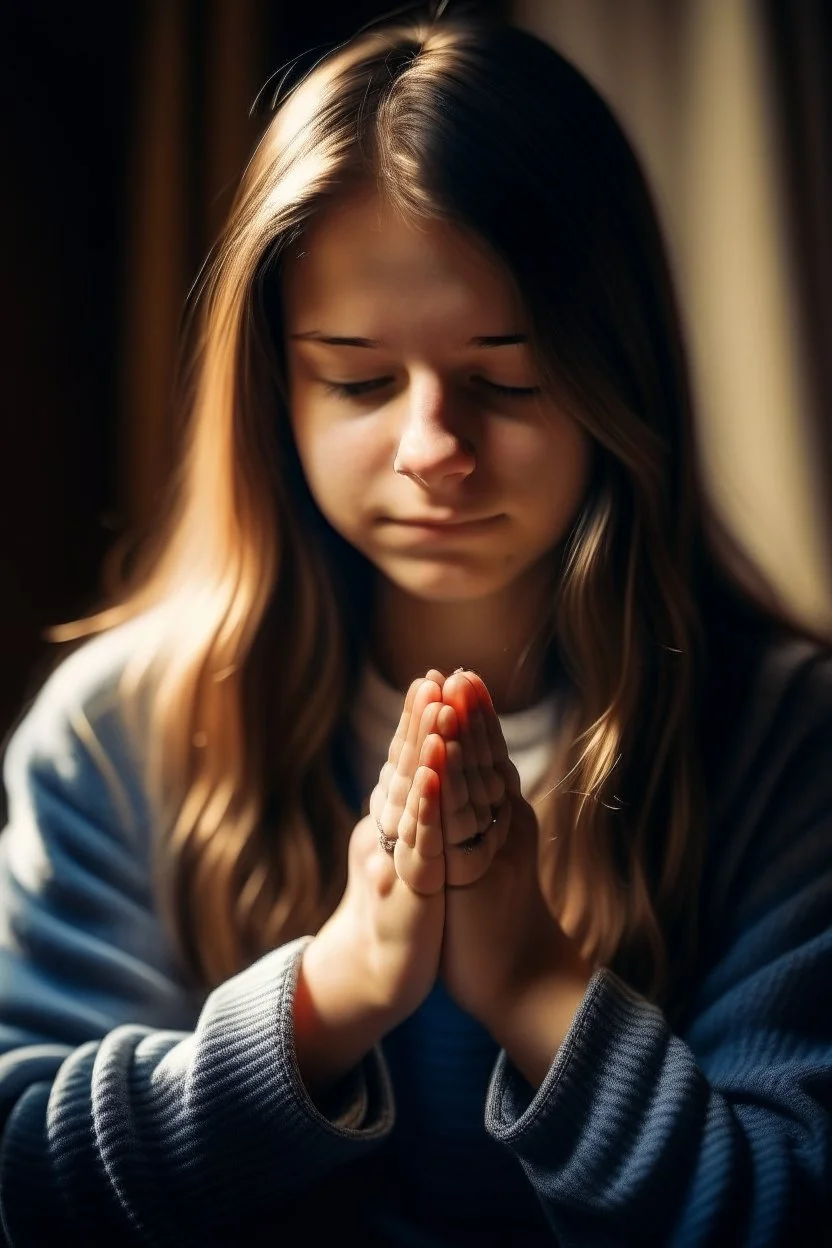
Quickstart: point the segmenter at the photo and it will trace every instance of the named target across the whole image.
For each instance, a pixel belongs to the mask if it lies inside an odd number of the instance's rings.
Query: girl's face
[[[313,497],[331,525],[396,587],[420,598],[437,602],[469,600],[505,591],[563,539],[587,488],[592,453],[587,435],[539,390],[540,379],[526,338],[527,321],[508,275],[464,234],[441,222],[410,225],[369,192],[334,206],[317,221],[286,268],[283,295],[291,420],[300,459]]]

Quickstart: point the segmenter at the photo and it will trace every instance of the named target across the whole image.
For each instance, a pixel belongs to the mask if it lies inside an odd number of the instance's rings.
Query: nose
[[[460,413],[451,413],[452,404],[448,386],[437,377],[423,378],[412,381],[407,393],[405,422],[399,440],[393,466],[397,473],[408,476],[430,487],[445,483],[450,477],[460,481],[472,474],[476,465],[474,447],[469,438],[463,436],[458,427]]]

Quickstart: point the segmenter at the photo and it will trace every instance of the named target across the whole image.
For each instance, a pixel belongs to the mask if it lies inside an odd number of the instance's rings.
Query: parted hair
[[[361,663],[372,569],[330,529],[308,494],[287,414],[280,299],[281,267],[315,218],[355,188],[372,186],[410,220],[442,219],[482,241],[516,284],[529,316],[533,349],[544,384],[593,440],[591,485],[557,558],[560,572],[540,637],[564,675],[564,711],[548,784],[540,799],[541,877],[552,909],[568,921],[594,960],[615,967],[638,989],[658,1001],[694,957],[706,805],[700,751],[712,615],[731,603],[762,618],[765,589],[713,518],[700,489],[682,337],[660,231],[640,164],[608,105],[568,61],[529,33],[478,17],[448,17],[435,21],[403,19],[370,28],[326,54],[285,88],[245,170],[230,215],[193,298],[181,389],[183,445],[168,512],[110,608],[73,627],[91,633],[148,611],[157,623],[152,660],[124,696],[148,698],[149,781],[157,801],[156,875],[169,921],[197,981],[213,986],[277,944],[317,928],[338,902],[345,884],[347,842],[356,818],[345,781],[349,705]]]

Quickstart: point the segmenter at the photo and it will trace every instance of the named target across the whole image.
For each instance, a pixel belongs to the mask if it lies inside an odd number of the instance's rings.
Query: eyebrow
[[[388,346],[383,340],[375,340],[367,338],[324,335],[317,330],[289,335],[294,340],[313,341],[327,345],[375,349]],[[487,349],[528,343],[527,334],[513,333],[515,334],[484,336],[475,336],[468,341],[467,346]]]

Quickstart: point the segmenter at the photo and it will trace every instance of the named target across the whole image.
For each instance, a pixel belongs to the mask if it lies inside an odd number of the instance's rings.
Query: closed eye
[[[343,398],[358,397],[384,387],[394,380],[391,376],[352,382],[323,381],[324,387],[328,393],[333,393]]]
[[[490,381],[485,378],[478,377],[472,379],[489,389],[495,392],[509,397],[518,398],[524,398],[533,396],[541,393],[541,386],[520,387],[506,386]]]
[[[353,398],[362,396],[383,388],[393,381],[393,377],[388,376],[352,382],[323,381],[326,391],[343,398]],[[491,391],[510,398],[522,399],[541,394],[540,386],[519,387],[502,385],[480,376],[475,376],[471,380]]]

